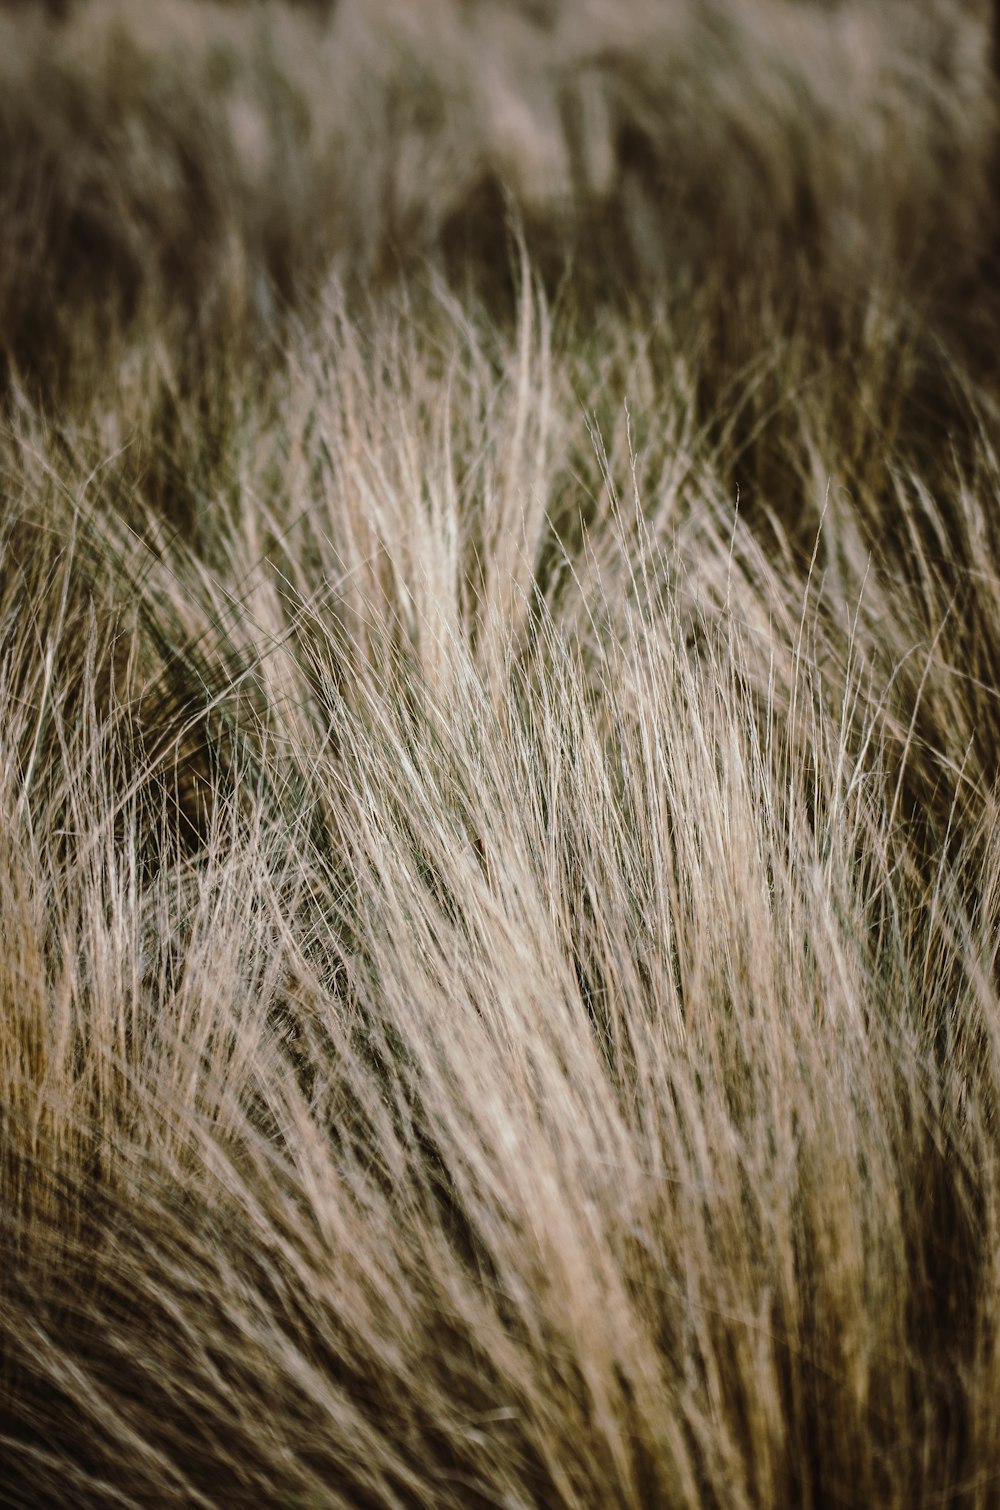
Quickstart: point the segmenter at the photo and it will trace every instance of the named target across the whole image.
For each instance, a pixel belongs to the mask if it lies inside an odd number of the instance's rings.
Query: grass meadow
[[[0,1497],[6,1507],[320,1507],[989,1510],[1000,1495],[1000,90],[991,6],[970,0],[336,0],[7,3],[0,15]]]

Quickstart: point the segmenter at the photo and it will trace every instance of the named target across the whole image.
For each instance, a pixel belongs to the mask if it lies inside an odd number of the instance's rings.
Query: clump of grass
[[[341,3],[327,16],[177,3],[132,20],[107,0],[85,0],[57,25],[12,12],[4,105],[16,233],[0,263],[6,368],[0,471],[0,1451],[9,1505],[878,1505],[993,1504],[1000,1463],[998,813],[998,388],[978,344],[993,320],[986,275],[992,118],[985,16],[928,6],[894,52],[884,12],[857,4],[441,10],[434,46],[402,9]],[[506,188],[522,229],[504,300],[470,209]],[[626,242],[627,293],[595,299],[614,225]],[[30,163],[45,165],[46,202],[28,195]],[[378,106],[359,114],[355,75]]]

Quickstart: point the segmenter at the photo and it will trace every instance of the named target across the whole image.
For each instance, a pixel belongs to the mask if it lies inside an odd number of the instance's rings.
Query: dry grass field
[[[15,1507],[498,1507],[989,1509],[1000,1499],[1000,102],[990,5],[944,0],[347,0],[8,3],[0,20],[0,1504]]]

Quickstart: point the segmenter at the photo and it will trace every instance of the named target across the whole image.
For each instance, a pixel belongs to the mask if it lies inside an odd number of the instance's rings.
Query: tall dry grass
[[[0,1502],[13,1506],[991,1506],[1000,1502],[1000,1020],[997,750],[1000,746],[1000,467],[993,269],[995,126],[988,15],[976,6],[791,3],[427,7],[169,4],[145,10],[83,0],[58,19],[18,6],[3,13],[0,525]]]

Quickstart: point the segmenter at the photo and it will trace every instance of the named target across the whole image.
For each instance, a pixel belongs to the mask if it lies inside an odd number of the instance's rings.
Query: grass
[[[343,0],[334,6],[79,3],[1,11],[0,295],[0,1503],[13,1506],[991,1506],[1000,1502],[1000,822],[1000,380],[995,361],[996,103],[987,8],[782,0],[727,4],[427,7]]]

